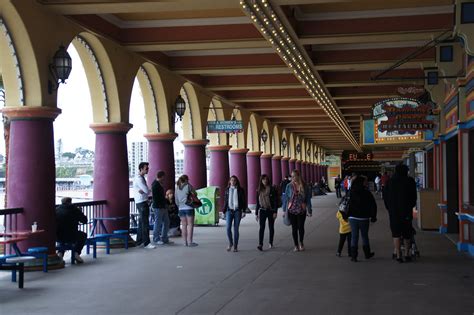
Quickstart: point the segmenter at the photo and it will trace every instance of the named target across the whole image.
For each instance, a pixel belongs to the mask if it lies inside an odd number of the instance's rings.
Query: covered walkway
[[[19,294],[15,284],[5,283],[7,274],[0,272],[0,314],[216,314],[360,314],[471,314],[474,310],[474,268],[472,259],[457,250],[446,237],[436,232],[418,232],[417,238],[422,258],[414,263],[398,264],[391,260],[391,242],[386,212],[379,199],[379,221],[371,227],[370,237],[375,255],[374,260],[351,263],[348,258],[335,256],[338,234],[337,222],[335,218],[335,194],[313,198],[314,216],[307,221],[306,252],[292,253],[290,228],[283,226],[280,216],[276,229],[276,248],[262,253],[256,250],[257,240],[257,226],[253,213],[242,220],[240,253],[225,252],[226,241],[223,221],[219,227],[201,227],[196,230],[196,240],[200,245],[195,248],[184,248],[176,238],[176,245],[149,250],[135,248],[128,250],[113,250],[109,257],[101,253],[96,261],[86,256],[86,263],[47,273],[35,272],[26,274],[26,288]]]

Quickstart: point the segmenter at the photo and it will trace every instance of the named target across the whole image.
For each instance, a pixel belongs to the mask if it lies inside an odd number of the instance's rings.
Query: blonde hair
[[[301,177],[299,170],[296,169],[292,171],[292,175],[294,174],[292,181],[294,181],[296,184],[298,191],[300,194],[304,193],[304,182]]]

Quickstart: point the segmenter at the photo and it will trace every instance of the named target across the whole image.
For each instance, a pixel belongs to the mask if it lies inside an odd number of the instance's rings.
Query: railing
[[[129,211],[130,225],[130,229],[134,229],[138,227],[138,223],[137,219],[138,215],[138,211],[136,207],[136,204],[134,198],[130,198],[129,201]]]
[[[93,201],[85,202],[73,203],[73,205],[79,207],[84,214],[88,220],[88,224],[79,225],[80,230],[84,232],[89,235],[92,228],[92,219],[96,217],[103,217],[104,215],[105,206],[108,202],[105,200],[100,200],[98,201]],[[98,224],[95,231],[96,234],[102,233],[106,233]]]
[[[5,227],[5,230],[10,232],[18,230],[17,229],[17,215],[23,212],[23,208],[8,208],[6,209],[0,209],[0,225]],[[6,253],[6,245],[2,246],[0,246],[0,255],[2,255]]]

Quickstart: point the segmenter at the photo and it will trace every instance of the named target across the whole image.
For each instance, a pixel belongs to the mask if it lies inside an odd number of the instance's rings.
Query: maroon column
[[[258,151],[256,152],[247,152],[247,176],[248,198],[248,205],[256,205],[256,193],[261,172],[260,161],[260,157],[262,153]]]
[[[147,177],[147,181],[150,186],[155,179],[157,172],[161,170],[165,172],[165,180],[164,185],[165,191],[169,189],[174,189],[175,183],[175,171],[174,148],[174,141],[177,136],[175,133],[165,133],[161,134],[146,134],[144,135],[148,142],[148,152],[149,172]]]
[[[307,182],[306,169],[306,162],[302,161],[301,162],[300,166],[300,170],[301,178],[306,182]]]
[[[96,135],[94,169],[93,200],[106,200],[107,203],[103,214],[96,214],[105,217],[129,217],[129,184],[128,159],[126,135],[132,125],[125,123],[105,123],[103,124],[91,124],[90,126]],[[128,230],[129,226],[129,220],[120,220],[116,221],[106,221],[105,224],[109,233],[115,230]]]
[[[317,179],[318,183],[320,181],[322,172],[321,171],[321,166],[319,165],[317,165]]]
[[[203,188],[207,186],[206,154],[205,150],[208,140],[184,140],[182,142],[185,148],[184,153],[184,174],[188,175],[190,184],[196,189]]]
[[[315,167],[316,169],[315,163],[312,163],[311,165],[312,181],[314,184],[316,181],[316,172]]]
[[[224,193],[228,183],[230,177],[229,160],[229,151],[232,146],[209,146],[208,148],[210,152],[210,177],[209,182],[211,186],[218,186],[220,191],[219,208],[217,209],[221,210],[224,205]]]
[[[289,174],[287,174],[291,176],[291,172],[296,169],[296,159],[290,159],[289,162]]]
[[[272,184],[274,185],[278,185],[281,183],[282,179],[282,163],[281,161],[282,157],[280,156],[273,156],[272,159],[272,173],[273,177]]]
[[[273,180],[272,163],[272,154],[262,154],[260,157],[261,174],[267,174],[265,175],[269,176],[270,182],[271,184]]]
[[[55,222],[55,171],[54,148],[53,121],[61,111],[57,108],[43,107],[17,107],[13,108],[3,108],[2,112],[10,121],[9,155],[7,187],[7,208],[23,208],[23,213],[7,218],[6,229],[16,231],[31,231],[31,225],[37,221],[38,229],[46,231],[18,244],[20,249],[25,252],[28,247],[47,246],[50,254],[55,254],[56,227]]]
[[[247,162],[246,155],[249,150],[247,149],[230,149],[230,176],[236,175],[239,180],[241,186],[244,190],[247,197],[247,192],[248,191],[247,186]]]
[[[290,175],[289,160],[291,159],[288,157],[283,157],[281,160],[281,164],[282,180],[285,177]]]
[[[304,164],[305,170],[305,174],[306,182],[310,182],[311,181],[310,176],[311,178],[310,173],[309,162],[305,162]]]
[[[302,161],[300,160],[296,160],[295,165],[295,169],[297,169],[300,173],[301,176],[301,165]]]

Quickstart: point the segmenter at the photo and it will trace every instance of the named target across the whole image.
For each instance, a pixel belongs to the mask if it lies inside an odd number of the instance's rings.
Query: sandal
[[[298,252],[299,251],[299,247],[297,246],[295,246],[293,250],[294,252]]]

